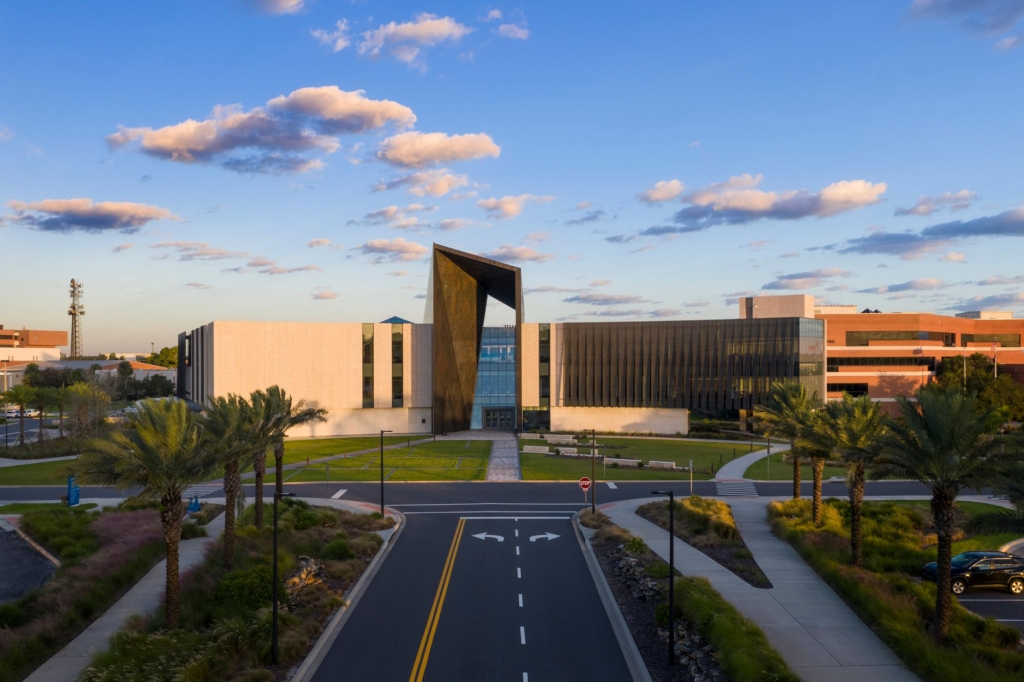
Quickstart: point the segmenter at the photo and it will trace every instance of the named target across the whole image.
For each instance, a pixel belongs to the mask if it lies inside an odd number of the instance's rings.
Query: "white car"
[[[23,415],[17,406],[12,408],[7,408],[5,412],[6,418],[18,419]],[[37,418],[39,415],[39,410],[29,409],[24,412],[24,417],[29,418]]]

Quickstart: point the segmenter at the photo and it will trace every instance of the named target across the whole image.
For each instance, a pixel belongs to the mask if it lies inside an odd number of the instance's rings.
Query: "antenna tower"
[[[73,359],[83,356],[83,349],[81,323],[79,318],[85,314],[84,306],[81,302],[83,291],[83,287],[82,283],[72,279],[70,283],[70,288],[71,304],[68,310],[68,315],[71,316],[71,334],[69,354],[69,358]]]

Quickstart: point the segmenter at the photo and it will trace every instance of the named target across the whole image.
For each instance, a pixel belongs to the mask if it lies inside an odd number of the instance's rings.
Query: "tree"
[[[284,390],[275,385],[265,390],[268,405],[267,409],[273,417],[273,444],[276,470],[275,489],[278,493],[283,492],[283,473],[284,439],[288,430],[293,427],[313,422],[325,422],[327,410],[318,408],[306,408],[304,399],[293,405],[293,400]]]
[[[809,394],[805,386],[797,382],[774,383],[770,388],[766,405],[755,407],[754,416],[760,422],[766,435],[791,441],[790,457],[793,463],[793,499],[801,499],[801,455],[796,443],[802,427],[806,423],[820,402],[817,393]]]
[[[58,408],[59,412],[58,437],[64,436],[64,415],[65,409],[70,399],[70,392],[64,385],[60,387],[51,389],[51,405]]]
[[[22,380],[23,383],[31,387],[40,387],[41,371],[37,363],[28,363],[25,368]]]
[[[199,419],[209,448],[214,452],[223,471],[223,482],[225,498],[224,565],[227,570],[233,569],[236,528],[236,506],[241,485],[240,468],[243,460],[252,447],[245,439],[245,430],[246,426],[244,412],[249,407],[244,399],[231,393],[226,397],[213,397]]]
[[[1019,384],[1000,366],[999,371],[995,372],[993,361],[982,353],[974,353],[966,358],[966,382],[964,378],[964,358],[960,356],[951,356],[943,359],[937,368],[937,384],[947,390],[958,389],[977,395],[977,404],[982,411],[989,412],[997,408],[1003,408],[1008,411],[1009,419],[1018,420],[1024,419],[1024,387]]]
[[[151,354],[145,358],[145,362],[169,368],[177,368],[178,350],[177,346],[172,347],[164,347],[157,353]]]
[[[174,395],[175,384],[165,376],[154,374],[137,383],[140,392],[146,397],[166,397]]]
[[[119,388],[123,399],[127,400],[128,396],[128,390],[134,371],[130,361],[122,360],[117,367],[117,373]]]
[[[844,392],[841,400],[829,402],[806,434],[807,439],[823,450],[830,450],[831,457],[847,465],[847,481],[851,518],[850,523],[852,564],[859,567],[863,564],[862,547],[863,540],[862,521],[862,512],[865,484],[865,465],[873,459],[879,439],[886,431],[885,421],[880,412],[880,405],[866,396],[855,398]]]
[[[991,488],[994,493],[1007,496],[1013,508],[981,513],[973,517],[967,522],[965,530],[972,534],[992,534],[1015,533],[1019,535],[1024,535],[1024,469],[1011,470],[1011,474],[999,482],[994,482]]]
[[[39,419],[38,442],[41,446],[44,441],[44,434],[43,429],[46,412],[53,403],[53,389],[43,387],[35,389],[35,395],[32,403],[39,412]]]
[[[86,444],[74,467],[80,481],[87,485],[111,486],[121,491],[141,490],[135,497],[145,500],[156,499],[160,501],[160,514],[167,554],[165,589],[166,624],[168,629],[177,629],[179,617],[179,545],[186,504],[182,498],[186,489],[207,479],[216,468],[216,455],[208,446],[194,417],[183,401],[143,401],[138,413],[130,416],[127,428]]]
[[[6,403],[16,405],[19,409],[19,436],[18,445],[25,445],[25,413],[29,405],[33,404],[37,390],[23,383],[12,387],[3,393],[3,398]]]
[[[987,431],[984,416],[974,396],[966,396],[959,391],[933,387],[919,389],[915,394],[916,402],[904,397],[897,398],[901,419],[889,421],[888,432],[879,439],[879,452],[872,469],[872,478],[892,477],[916,480],[927,486],[931,494],[931,508],[938,539],[936,607],[932,633],[942,641],[948,637],[951,605],[951,561],[953,537],[955,532],[954,508],[957,496],[963,489],[978,489],[997,481],[1011,469],[1010,464],[1020,457],[1015,453],[1002,455],[994,446],[994,437]]]
[[[249,460],[252,464],[255,476],[255,524],[258,528],[262,528],[264,511],[263,496],[267,449],[273,444],[276,433],[276,422],[283,417],[270,412],[270,400],[264,391],[255,391],[250,395],[249,408],[247,415],[247,422],[252,442],[252,448]]]

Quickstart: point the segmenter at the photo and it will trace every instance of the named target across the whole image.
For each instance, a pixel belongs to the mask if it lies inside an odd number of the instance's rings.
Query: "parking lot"
[[[980,587],[982,588],[970,588],[963,596],[958,598],[958,602],[969,610],[981,616],[994,619],[1000,622],[1018,629],[1024,634],[1024,597],[1016,597],[1004,590]]]

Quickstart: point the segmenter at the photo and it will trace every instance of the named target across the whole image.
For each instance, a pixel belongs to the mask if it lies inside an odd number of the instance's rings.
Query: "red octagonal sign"
[[[592,483],[591,478],[587,477],[580,478],[578,483],[581,488],[586,491],[591,487]]]

